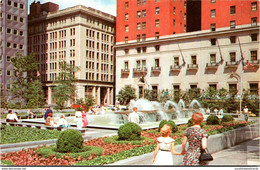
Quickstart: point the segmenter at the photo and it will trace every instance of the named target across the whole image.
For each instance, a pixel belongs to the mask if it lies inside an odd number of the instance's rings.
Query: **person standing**
[[[221,107],[218,113],[219,115],[223,115],[223,109]]]
[[[182,154],[184,154],[184,159],[183,157],[184,165],[205,165],[208,163],[206,162],[200,162],[199,159],[201,153],[201,149],[206,149],[207,147],[207,135],[206,131],[201,128],[200,124],[202,123],[203,119],[203,114],[199,112],[194,112],[192,116],[192,121],[193,119],[194,124],[193,126],[186,129],[184,135],[182,145]],[[186,150],[186,145],[188,141],[189,143],[189,145],[187,151]]]
[[[82,111],[81,113],[80,108],[78,108],[75,114],[76,118],[77,126],[78,129],[82,128]]]
[[[88,123],[86,115],[87,115],[86,111],[83,110],[82,112],[82,116],[83,126],[85,129],[87,127]]]
[[[133,107],[133,112],[128,115],[128,121],[134,123],[139,124],[139,116],[137,110],[139,109],[137,107]]]
[[[214,110],[215,115],[218,115],[218,109],[216,107]]]
[[[206,114],[210,115],[208,114],[210,114],[210,110],[208,106],[207,108],[206,110]]]
[[[175,151],[174,141],[176,141],[170,137],[171,131],[172,131],[172,127],[170,125],[166,124],[161,128],[160,133],[161,131],[162,136],[157,139],[158,143],[155,149],[153,157],[153,165],[173,165],[173,155],[181,155],[181,153]]]
[[[248,111],[248,109],[246,105],[243,110],[245,118],[245,121],[248,121],[249,116]]]
[[[44,117],[45,121],[47,118],[49,113],[53,114],[52,109],[51,111],[50,107],[49,105],[46,109],[46,111]]]

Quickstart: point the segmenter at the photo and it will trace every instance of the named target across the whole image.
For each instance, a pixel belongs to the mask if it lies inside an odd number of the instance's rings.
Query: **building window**
[[[24,19],[22,18],[20,18],[20,22],[24,22]]]
[[[146,22],[142,22],[142,29],[146,29]]]
[[[128,21],[129,17],[128,13],[126,14],[125,15],[125,21]]]
[[[176,20],[174,18],[173,23],[173,27],[176,27]]]
[[[249,86],[250,90],[250,94],[253,95],[258,95],[259,90],[259,86],[258,83],[250,83]]]
[[[236,43],[236,36],[230,36],[230,43]]]
[[[155,21],[155,27],[159,27],[159,19],[158,19],[156,20]]]
[[[141,11],[137,11],[137,18],[140,18],[141,16]]]
[[[138,54],[141,53],[141,48],[139,47],[137,48],[136,49],[136,50]]]
[[[6,59],[7,62],[11,62],[11,57],[9,56],[7,56]]]
[[[19,49],[23,49],[23,45],[19,45]]]
[[[155,14],[158,15],[159,13],[159,7],[156,7],[155,10]]]
[[[173,7],[173,13],[175,16],[176,12],[176,7]]]
[[[128,32],[129,30],[129,29],[128,25],[125,25],[125,32]]]
[[[234,6],[230,6],[230,14],[235,14],[236,12],[236,7]]]
[[[125,2],[125,9],[128,9],[129,7],[129,2]]]
[[[257,26],[257,17],[253,17],[252,19],[251,17],[251,26]]]
[[[146,39],[146,34],[142,34],[142,41],[145,41]]]
[[[11,71],[9,70],[7,70],[6,74],[7,76],[11,76]]]
[[[146,47],[142,47],[142,52],[145,53],[146,53]]]
[[[20,4],[20,9],[24,9],[24,5],[22,4]]]
[[[13,16],[13,20],[16,21],[18,21],[18,17],[17,16]]]
[[[124,69],[127,70],[128,70],[129,66],[129,65],[128,61],[125,61],[124,64]]]
[[[125,37],[125,43],[128,43],[128,37]]]
[[[252,2],[251,5],[251,11],[257,11],[257,2]]]
[[[142,10],[142,17],[146,17],[146,10]]]
[[[236,27],[236,23],[234,19],[233,21],[230,21],[230,28],[233,29]]]
[[[129,49],[125,49],[124,52],[125,50],[125,54],[129,54]]]
[[[254,51],[250,51],[251,55],[251,61],[256,61],[257,59],[257,51],[255,49]]]
[[[190,89],[196,89],[197,87],[197,85],[190,85]]]
[[[14,2],[14,7],[18,8],[16,7],[18,7],[18,3],[16,2]]]
[[[237,84],[229,84],[229,91],[232,92],[236,93],[237,91]]]
[[[196,56],[191,56],[191,63],[196,65],[197,64],[196,60]]]
[[[179,57],[174,57],[174,66],[179,66]]]
[[[23,36],[23,31],[19,31],[19,35],[22,36]]]
[[[211,0],[211,3],[216,3],[216,0]]]
[[[230,52],[230,62],[236,62],[236,52]]]
[[[210,54],[210,62],[211,64],[215,64],[216,62],[216,54]]]
[[[137,0],[137,6],[140,6],[141,4],[141,0]]]
[[[217,24],[213,23],[211,25],[211,31],[216,31],[216,25]]]
[[[6,4],[11,5],[12,4],[11,0],[8,0],[8,3]]]
[[[141,28],[141,23],[137,23],[137,30],[140,30]]]
[[[146,0],[143,0],[142,3],[144,5],[146,5]]]
[[[160,63],[159,59],[155,59],[155,68],[159,68],[160,67]]]
[[[9,33],[11,33],[11,29],[9,28],[7,28],[7,33],[11,34]]]
[[[137,35],[137,42],[140,42],[140,35]]]
[[[216,38],[214,38],[209,41],[211,41],[211,45],[216,45]]]
[[[11,15],[9,14],[7,14],[7,19],[10,20],[11,20]]]
[[[160,51],[160,45],[156,45],[155,47],[155,51]]]
[[[211,18],[215,18],[216,16],[216,11],[217,10],[213,9],[211,11]]]
[[[155,35],[155,39],[159,39],[159,32],[156,32]]]
[[[209,87],[213,89],[217,90],[217,84],[209,84]]]
[[[11,48],[11,43],[9,42],[7,42],[7,47],[10,48]]]
[[[258,35],[256,34],[251,34],[251,41],[257,41],[258,39]]]

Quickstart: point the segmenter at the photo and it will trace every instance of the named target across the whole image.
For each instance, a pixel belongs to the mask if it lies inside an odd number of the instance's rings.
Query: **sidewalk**
[[[218,165],[224,166],[245,165],[260,165],[259,149],[260,147],[260,137],[253,139],[239,144],[224,150],[217,152],[211,155],[214,157],[214,160],[209,163],[209,165],[213,165],[211,166]],[[137,158],[132,158],[127,160],[123,160],[113,164],[111,165],[134,165],[136,166],[141,165],[139,166],[146,165],[152,165],[152,161],[153,153],[149,153]]]

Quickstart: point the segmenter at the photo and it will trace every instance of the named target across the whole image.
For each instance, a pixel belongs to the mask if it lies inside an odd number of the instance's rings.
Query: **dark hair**
[[[15,112],[15,114],[18,114],[18,112]]]
[[[9,110],[8,113],[12,113],[12,110]]]

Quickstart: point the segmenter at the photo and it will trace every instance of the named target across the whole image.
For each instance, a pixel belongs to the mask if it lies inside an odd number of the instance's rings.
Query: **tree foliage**
[[[124,105],[128,105],[132,99],[136,99],[136,95],[135,93],[136,89],[129,85],[127,85],[120,90],[118,95],[117,96],[117,100],[118,100],[120,104]]]
[[[84,107],[87,109],[87,112],[91,106],[92,107],[95,103],[95,98],[91,95],[87,95],[85,99]]]
[[[27,105],[30,108],[35,108],[42,107],[44,106],[46,102],[45,103],[45,98],[44,93],[42,88],[42,84],[39,80],[35,80],[31,82],[26,92],[26,95],[25,95],[28,100]]]
[[[54,88],[54,97],[57,105],[57,109],[61,110],[65,108],[64,104],[66,103],[64,102],[71,100],[69,99],[74,99],[75,95],[75,89],[76,91],[75,82],[76,78],[75,77],[75,73],[80,70],[80,68],[76,66],[69,64],[64,61],[62,61],[59,63],[59,67],[60,71],[59,75],[55,81],[56,84],[57,82],[57,86],[55,87]]]

